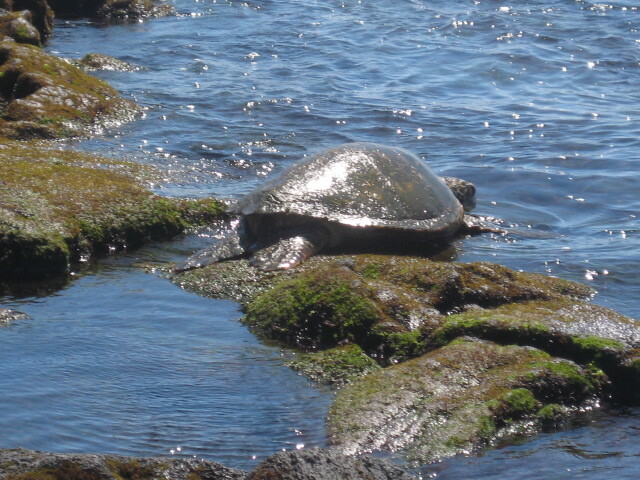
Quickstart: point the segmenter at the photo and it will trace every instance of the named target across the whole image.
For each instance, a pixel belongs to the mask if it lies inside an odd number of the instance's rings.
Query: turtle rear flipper
[[[220,261],[233,259],[241,257],[246,253],[246,249],[244,248],[239,230],[233,226],[227,230],[223,237],[210,246],[199,251],[174,267],[176,273],[206,266]]]
[[[289,236],[284,236],[275,241],[268,244],[259,244],[255,245],[250,249],[253,253],[250,259],[251,265],[260,270],[267,271],[287,269],[298,265],[324,248],[328,243],[328,234],[324,229],[315,227],[297,231]]]

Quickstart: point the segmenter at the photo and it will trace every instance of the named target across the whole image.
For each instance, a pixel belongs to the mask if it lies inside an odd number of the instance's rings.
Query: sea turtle
[[[226,225],[227,232],[221,240],[193,255],[174,269],[178,272],[208,265],[220,261],[248,256],[252,265],[261,270],[275,270],[293,267],[319,251],[344,247],[354,250],[377,249],[399,249],[404,246],[430,245],[461,232],[479,229],[478,224],[469,222],[465,212],[475,206],[475,188],[471,183],[455,178],[439,178],[424,161],[404,149],[369,143],[349,143],[325,150],[296,163],[275,178],[241,199],[228,210],[233,219]]]

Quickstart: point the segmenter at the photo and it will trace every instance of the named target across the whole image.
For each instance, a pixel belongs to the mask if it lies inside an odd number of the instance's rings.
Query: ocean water
[[[461,261],[495,261],[515,269],[545,273],[590,284],[598,291],[594,302],[640,319],[639,197],[640,137],[640,5],[630,0],[601,3],[573,0],[401,0],[243,1],[174,0],[179,15],[136,24],[103,26],[83,21],[58,23],[48,51],[70,58],[97,51],[129,61],[140,68],[133,72],[96,73],[147,109],[138,121],[117,127],[90,141],[70,142],[70,146],[150,164],[162,170],[165,179],[154,188],[163,195],[239,197],[296,160],[319,149],[348,141],[371,141],[404,147],[423,157],[438,173],[470,179],[478,188],[477,214],[501,217],[516,232],[506,237],[485,235],[454,242],[451,257]],[[203,299],[181,291],[152,271],[138,267],[140,262],[162,263],[179,259],[211,241],[208,232],[101,262],[59,291],[24,297],[6,297],[1,304],[28,312],[33,319],[1,327],[0,444],[60,451],[96,451],[138,454],[197,454],[243,468],[281,448],[325,444],[323,420],[332,393],[295,375],[284,366],[286,353],[258,342],[237,323],[239,308],[232,303]],[[640,410],[604,412],[572,430],[544,436],[476,458],[457,459],[426,467],[424,475],[450,479],[488,478],[496,472],[515,478],[637,478],[640,464],[637,436]]]

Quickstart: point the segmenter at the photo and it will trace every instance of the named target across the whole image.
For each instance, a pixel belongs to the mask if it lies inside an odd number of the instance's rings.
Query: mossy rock
[[[137,21],[137,20],[171,15],[175,12],[174,8],[170,5],[164,2],[149,0],[49,0],[50,4],[57,16],[64,18],[80,18],[84,17],[107,21],[112,20],[122,20]]]
[[[174,9],[170,4],[151,0],[105,0],[97,11],[95,17],[101,19],[109,21],[134,21],[142,19],[161,17],[175,13]]]
[[[488,308],[510,303],[531,300],[547,300],[567,298],[587,299],[595,293],[586,285],[543,275],[518,272],[499,265],[484,262],[466,263],[435,261],[419,257],[363,254],[359,255],[320,255],[312,257],[295,269],[272,272],[262,272],[253,268],[244,260],[232,260],[185,272],[174,277],[183,287],[211,297],[232,299],[246,305],[252,302],[258,294],[266,292],[283,280],[295,278],[303,274],[349,268],[362,284],[368,285],[376,292],[381,308],[401,323],[416,326],[416,321],[412,317],[438,316],[459,312],[474,306]],[[228,279],[221,284],[217,281],[220,276]],[[233,270],[239,271],[236,275],[230,275]],[[422,307],[430,310],[421,312]]]
[[[87,72],[100,71],[108,71],[133,72],[142,69],[125,61],[111,56],[98,53],[90,53],[78,60],[71,59],[67,61]]]
[[[21,12],[9,12],[5,15],[0,15],[0,37],[5,36],[10,38],[19,43],[41,46],[41,35],[32,22],[32,17],[30,11],[26,10]]]
[[[447,317],[438,328],[431,333],[429,343],[442,344],[465,334],[502,343],[535,346],[556,355],[571,359],[582,364],[593,364],[605,371],[615,384],[617,400],[640,401],[640,373],[633,366],[640,347],[640,322],[601,306],[567,300],[554,300],[517,303],[505,305],[490,310],[473,310]]]
[[[4,167],[0,173],[0,278],[16,280],[66,274],[70,263],[87,256],[125,248],[134,248],[152,240],[167,239],[194,225],[200,225],[219,217],[223,207],[220,203],[212,200],[174,200],[154,195],[145,188],[143,177],[153,174],[138,165],[112,161],[35,142],[7,142],[0,149],[0,161]]]
[[[153,480],[161,478],[176,480],[196,480],[200,479],[219,480],[246,480],[247,472],[231,469],[212,461],[192,458],[130,457],[89,454],[59,454],[33,451],[24,449],[0,450],[0,480]]]
[[[468,264],[439,262],[419,258],[372,255],[317,256],[310,259],[298,269],[281,272],[261,272],[249,266],[245,260],[223,262],[175,276],[175,281],[185,288],[206,295],[237,300],[247,306],[244,322],[260,335],[299,348],[313,349],[334,347],[343,341],[356,343],[380,362],[389,364],[419,355],[430,348],[427,341],[432,332],[440,327],[447,315],[466,309],[475,309],[534,299],[545,301],[591,296],[592,290],[582,285],[540,275],[519,273],[498,265],[483,263]]]
[[[38,43],[32,43],[37,44],[44,43],[52,33],[54,22],[54,16],[51,8],[46,0],[2,0],[0,3],[0,8],[4,9],[8,11],[12,11],[26,19],[37,31]],[[13,37],[17,42],[21,41]]]
[[[135,104],[123,98],[109,85],[61,59],[43,52],[40,48],[29,45],[20,45],[10,42],[0,42],[0,135],[15,138],[56,138],[89,135],[108,127],[133,120],[139,109]]]
[[[357,378],[377,370],[381,368],[375,360],[365,354],[359,346],[353,344],[349,344],[314,353],[308,354],[300,353],[295,360],[288,363],[289,366],[317,382],[338,385],[343,385],[352,381]]]
[[[501,441],[532,434],[540,429],[549,415],[550,405],[560,406],[566,412],[576,412],[600,396],[607,383],[603,372],[580,366],[570,361],[554,358],[542,351],[531,347],[505,346],[473,339],[461,339],[423,356],[370,374],[349,384],[339,391],[329,413],[328,430],[331,443],[345,453],[354,454],[374,450],[403,451],[409,460],[422,464],[462,453],[479,452]]]
[[[351,269],[344,267],[319,269],[305,272],[298,276],[280,283],[270,290],[258,296],[246,309],[246,314],[243,321],[258,333],[270,339],[280,341],[295,347],[307,349],[331,348],[345,341],[361,343],[373,326],[381,320],[383,314],[372,299],[373,293],[369,287],[361,281]]]

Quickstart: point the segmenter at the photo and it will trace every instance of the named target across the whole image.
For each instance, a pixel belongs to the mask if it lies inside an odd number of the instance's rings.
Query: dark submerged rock
[[[30,45],[19,45],[6,41],[0,43],[0,135],[15,138],[55,138],[86,135],[107,127],[132,120],[140,109],[133,103],[124,99],[109,85],[61,59],[45,53],[40,49]]]

